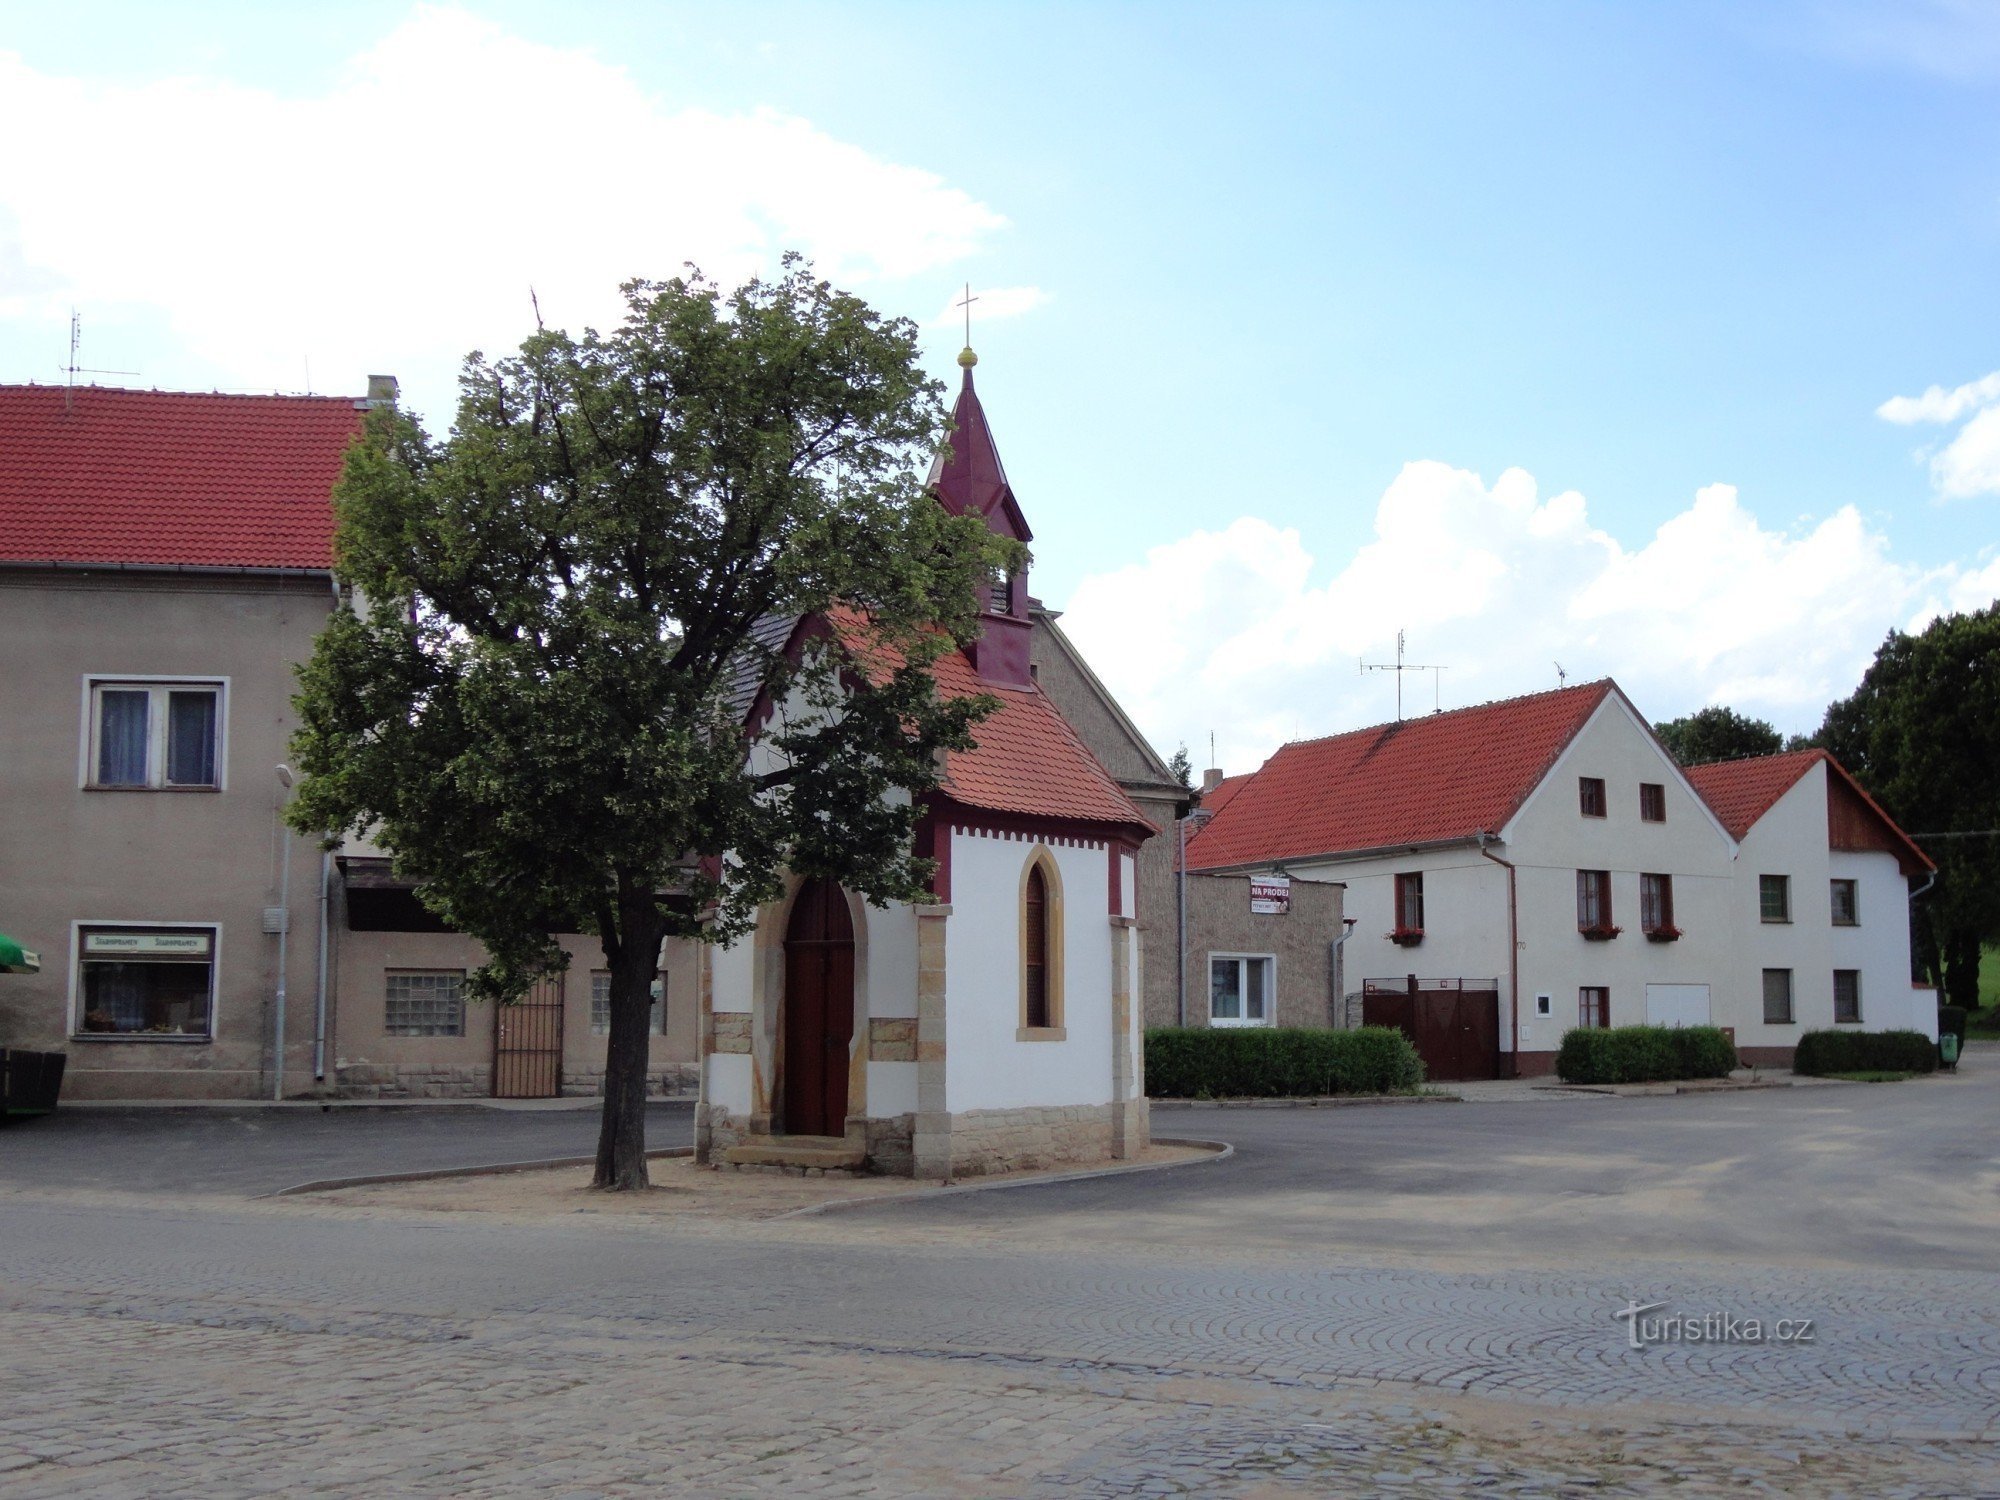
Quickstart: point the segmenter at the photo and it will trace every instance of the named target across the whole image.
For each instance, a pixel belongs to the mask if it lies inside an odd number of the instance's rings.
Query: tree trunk
[[[1945,943],[1945,985],[1942,998],[1944,1003],[1972,1010],[1979,1009],[1979,971],[1981,944],[1976,933],[1968,931],[1953,931],[1947,935]]]
[[[644,1190],[649,1184],[646,1157],[645,1132],[652,984],[656,977],[664,927],[651,891],[620,889],[619,934],[604,941],[610,976],[609,1015],[603,1109],[592,1187],[609,1190]]]

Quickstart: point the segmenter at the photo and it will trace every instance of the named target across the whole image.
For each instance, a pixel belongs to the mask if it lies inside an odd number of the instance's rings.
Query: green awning
[[[11,973],[35,973],[40,971],[39,956],[35,951],[25,949],[17,941],[0,932],[0,972]]]

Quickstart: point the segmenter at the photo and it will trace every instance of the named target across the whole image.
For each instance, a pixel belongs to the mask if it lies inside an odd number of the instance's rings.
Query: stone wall
[[[673,1099],[694,1098],[699,1091],[699,1067],[689,1063],[654,1067],[647,1072],[647,1092],[649,1097]],[[561,1088],[565,1095],[602,1096],[606,1069],[600,1066],[565,1069]]]
[[[968,1111],[951,1116],[951,1160],[953,1177],[977,1176],[1014,1170],[1031,1170],[1064,1164],[1111,1160],[1113,1153],[1113,1107],[1109,1106],[1051,1106],[1005,1110]]]
[[[358,1063],[336,1067],[333,1094],[343,1098],[483,1098],[492,1096],[492,1077],[489,1065]],[[648,1072],[647,1093],[653,1098],[691,1098],[698,1091],[698,1070],[692,1063],[653,1068]],[[604,1070],[600,1067],[564,1071],[561,1093],[572,1096],[589,1096],[602,1094]]]

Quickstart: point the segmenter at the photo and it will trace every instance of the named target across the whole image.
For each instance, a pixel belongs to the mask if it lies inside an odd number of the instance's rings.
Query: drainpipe
[[[326,1076],[328,1012],[329,913],[333,855],[323,850],[318,907],[318,938],[314,1049],[314,1077],[316,1083],[323,1083]]]
[[[294,780],[293,772],[281,763],[274,771],[280,787],[279,814],[282,828],[280,890],[279,904],[282,915],[278,933],[278,964],[274,1011],[273,1100],[279,1102],[283,1099],[286,1032],[288,945],[291,912],[289,898],[292,832],[289,823],[283,821],[285,809]]]
[[[1177,821],[1178,854],[1177,869],[1177,1027],[1187,1027],[1186,944],[1187,874],[1185,864],[1186,830],[1188,817],[1185,813]]]
[[[1329,945],[1330,974],[1329,1023],[1333,1029],[1345,1029],[1346,1017],[1343,1007],[1343,986],[1341,980],[1344,945],[1351,936],[1358,919],[1345,917],[1342,931]]]
[[[1509,1055],[1513,1076],[1520,1077],[1519,1048],[1520,1043],[1518,998],[1519,994],[1517,872],[1514,863],[1492,853],[1487,846],[1491,836],[1483,830],[1478,835],[1478,852],[1486,859],[1506,869],[1508,890],[1509,974],[1509,1003],[1510,1025]]]

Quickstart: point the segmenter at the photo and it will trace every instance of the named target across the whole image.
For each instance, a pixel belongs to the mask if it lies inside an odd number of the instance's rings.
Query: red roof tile
[[[1157,832],[1038,686],[1012,688],[983,681],[965,651],[951,650],[935,661],[931,671],[940,696],[950,699],[990,692],[1000,706],[973,727],[974,750],[947,752],[943,790],[951,800],[971,809],[1129,827],[1144,837]],[[866,622],[854,612],[834,611],[832,621],[847,649],[871,671],[892,669],[901,654],[867,637]]]
[[[1735,838],[1740,840],[1814,764],[1825,762],[1829,779],[1829,833],[1833,835],[1833,800],[1845,796],[1860,818],[1875,823],[1880,833],[1868,832],[1869,847],[1882,847],[1896,854],[1906,873],[1935,869],[1935,864],[1828,751],[1816,748],[1689,767],[1685,774]],[[1835,838],[1832,847],[1845,847]]]
[[[1236,791],[1187,847],[1190,870],[1471,838],[1483,831],[1496,833],[1508,822],[1592,713],[1617,687],[1608,680],[1285,745]]]
[[[164,565],[190,567],[328,569],[332,561],[333,516],[330,497],[347,448],[364,416],[353,398],[208,394],[0,385],[0,562]]]

